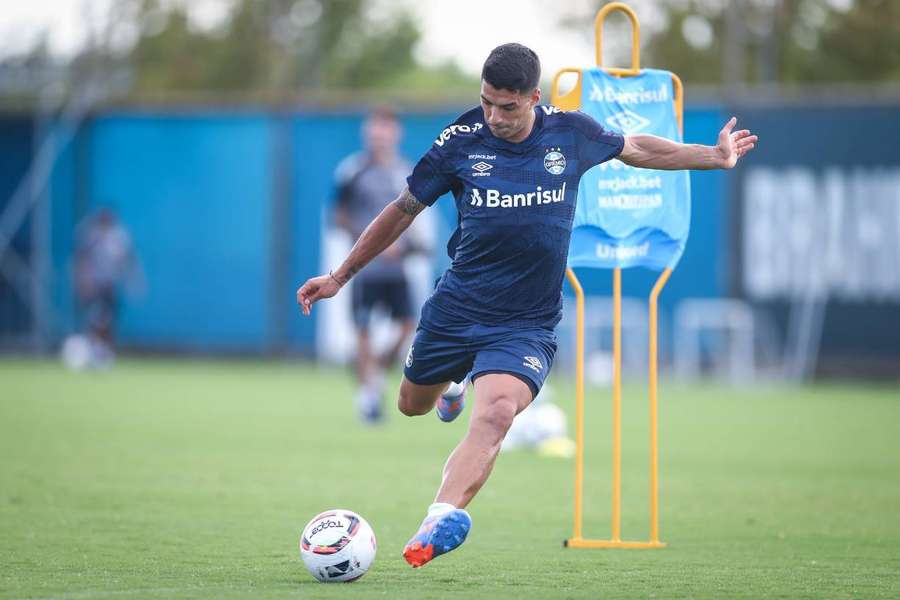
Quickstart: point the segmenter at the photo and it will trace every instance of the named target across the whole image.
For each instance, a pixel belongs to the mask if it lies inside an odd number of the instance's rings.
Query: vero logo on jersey
[[[440,147],[441,147],[454,135],[461,133],[472,133],[480,130],[483,126],[481,122],[477,122],[472,125],[453,125],[443,130],[434,143]]]
[[[564,182],[559,189],[543,189],[540,185],[532,192],[512,194],[504,194],[496,189],[483,189],[473,188],[470,195],[470,206],[477,207],[498,208],[513,208],[533,206],[562,202],[565,197],[566,183]]]

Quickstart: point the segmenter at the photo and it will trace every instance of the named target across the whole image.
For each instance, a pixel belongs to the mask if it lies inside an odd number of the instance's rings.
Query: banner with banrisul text
[[[615,159],[589,169],[581,179],[568,263],[570,267],[623,268],[641,266],[657,270],[676,266],[684,250],[690,227],[690,184],[688,171],[660,171],[633,167]],[[585,69],[583,73],[581,110],[596,119],[603,127],[626,135],[649,134],[682,141],[674,106],[672,75],[667,71],[644,69],[638,76],[618,78],[598,69]]]

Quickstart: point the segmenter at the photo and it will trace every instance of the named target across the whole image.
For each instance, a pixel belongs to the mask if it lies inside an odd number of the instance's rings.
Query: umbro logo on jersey
[[[473,164],[472,169],[477,172],[472,174],[475,176],[488,176],[491,174],[487,171],[490,171],[494,166],[483,161],[480,162]]]
[[[523,366],[530,368],[539,373],[543,368],[543,366],[539,358],[532,356],[525,356],[524,359]]]
[[[473,188],[470,197],[470,206],[494,208],[517,208],[561,202],[565,199],[566,181],[560,188],[545,190],[541,186],[537,186],[534,192],[511,194],[502,194],[498,189],[483,189]]]

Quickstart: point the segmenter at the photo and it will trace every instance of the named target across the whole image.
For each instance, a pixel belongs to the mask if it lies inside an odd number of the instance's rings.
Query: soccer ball
[[[300,546],[300,554],[307,568],[314,577],[322,582],[349,582],[360,578],[370,569],[376,554],[376,540],[372,528],[361,516],[349,510],[336,509],[324,512],[313,518],[305,527],[302,534]]]

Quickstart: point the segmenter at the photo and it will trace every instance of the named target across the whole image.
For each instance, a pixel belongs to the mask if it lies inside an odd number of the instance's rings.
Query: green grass
[[[402,545],[416,528],[437,486],[443,461],[464,431],[465,423],[441,424],[432,415],[411,420],[394,412],[385,428],[371,429],[358,425],[352,409],[352,382],[343,372],[286,364],[126,361],[107,373],[68,373],[52,363],[0,360],[0,596],[11,598],[364,598],[710,598],[897,598],[900,594],[900,390],[896,387],[839,386],[730,388],[718,386],[677,387],[664,382],[661,392],[661,533],[669,547],[662,550],[563,550],[561,540],[571,534],[573,461],[516,453],[501,456],[491,480],[470,507],[475,527],[465,546],[420,570],[410,570],[399,555]],[[353,509],[367,517],[378,535],[379,553],[372,571],[357,584],[319,585],[304,569],[297,552],[299,530],[313,514],[333,506]],[[641,386],[626,389],[623,535],[635,540],[647,536],[646,407]],[[608,393],[589,393],[586,536],[608,536],[609,486]],[[558,374],[556,399],[571,413],[570,389]]]

